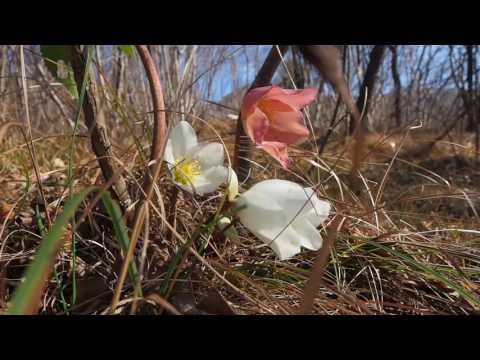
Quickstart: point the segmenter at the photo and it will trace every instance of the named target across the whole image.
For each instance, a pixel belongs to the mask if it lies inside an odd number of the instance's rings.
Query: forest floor
[[[342,143],[333,138],[320,158],[315,154],[315,146],[306,144],[291,151],[292,165],[289,171],[283,170],[262,153],[255,151],[253,169],[251,182],[274,177],[294,180],[305,185],[317,185],[322,196],[332,202],[338,215],[343,216],[320,292],[315,301],[315,314],[474,314],[480,310],[480,164],[471,140],[451,138],[440,142],[428,153],[409,156],[434,135],[424,132],[418,135],[412,130],[410,135],[398,134],[391,137],[371,133],[367,138],[368,154],[363,163],[357,191],[350,189],[346,181],[350,164]],[[167,218],[174,220],[176,231],[187,240],[193,239],[192,245],[201,256],[201,260],[185,253],[176,238],[171,235],[153,211],[149,216],[148,246],[144,254],[138,248],[137,259],[143,263],[142,288],[144,299],[138,302],[137,314],[162,314],[162,299],[168,300],[180,313],[241,314],[289,314],[298,306],[316,254],[307,250],[288,261],[279,261],[270,249],[238,225],[239,239],[228,239],[217,230],[203,232],[202,227],[216,210],[221,199],[219,193],[195,199],[181,192],[174,196],[173,186],[165,169],[158,184]],[[35,142],[39,170],[48,207],[39,196],[36,179],[23,138],[11,135],[0,145],[0,309],[5,310],[27,267],[32,261],[41,239],[42,226],[48,226],[47,211],[52,223],[56,219],[68,194],[65,183],[70,141],[69,136],[43,136]],[[100,314],[108,312],[122,262],[121,252],[105,209],[98,205],[78,228],[73,245],[71,227],[65,230],[65,242],[54,266],[54,272],[47,285],[39,309],[41,314]],[[86,138],[78,137],[74,159],[74,190],[103,182],[101,173]],[[135,180],[141,179],[142,167],[137,150],[120,145],[114,150],[131,174],[126,178],[135,194]],[[234,127],[232,122],[215,125],[232,156]],[[133,288],[127,281],[117,313],[129,314],[133,300]],[[201,139],[215,139],[213,132],[196,123]],[[88,199],[78,211],[78,218],[88,203]],[[139,244],[148,240],[145,233]]]

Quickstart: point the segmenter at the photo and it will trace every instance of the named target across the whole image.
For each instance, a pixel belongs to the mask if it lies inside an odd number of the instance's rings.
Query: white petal
[[[238,178],[234,170],[230,167],[227,169],[229,170],[228,189],[228,199],[231,203],[235,200],[239,193],[239,189]]]
[[[197,194],[202,195],[213,192],[220,186],[225,183],[228,177],[228,168],[221,166],[216,166],[207,170],[200,175],[196,177],[192,180],[195,191]]]
[[[311,222],[314,227],[320,226],[329,216],[331,209],[331,205],[328,201],[321,200],[315,195],[309,198],[313,206],[309,210],[305,217],[307,219]],[[305,189],[308,191],[314,192],[312,189]]]
[[[285,260],[290,258],[301,252],[301,248],[300,243],[296,240],[297,238],[295,233],[292,234],[292,228],[288,228],[283,231],[276,231],[275,236],[266,237],[257,232],[253,232],[256,237],[264,243],[268,245],[279,258],[281,260]]]
[[[242,224],[261,240],[270,245],[282,261],[299,253],[302,246],[311,250],[318,250],[322,245],[322,238],[316,227],[327,219],[330,209],[330,203],[318,199],[313,190],[309,188],[304,188],[298,184],[286,180],[270,179],[256,184],[246,192],[240,195],[237,201],[237,206],[246,206],[237,213]]]
[[[311,189],[305,188],[298,184],[290,181],[277,179],[271,179],[260,182],[254,185],[249,191],[253,191],[256,193],[262,193],[272,199],[276,200],[278,204],[283,210],[290,221],[302,217],[307,214],[309,214],[313,207],[312,203],[318,198],[314,195],[310,198],[312,191]]]
[[[290,258],[296,255],[301,252],[301,244],[299,240],[295,231],[294,232],[290,226],[276,238],[276,239],[269,245],[279,258],[281,260],[285,260]]]
[[[292,226],[292,228],[296,233],[299,243],[304,247],[311,250],[317,250],[321,248],[323,243],[323,240],[319,232],[314,225],[312,225],[307,219],[302,221],[296,221]]]
[[[186,155],[190,149],[198,144],[197,137],[195,131],[191,125],[185,121],[180,121],[172,130],[170,134],[169,138],[172,142],[172,147],[174,158],[178,160],[186,156]]]
[[[224,159],[224,151],[223,146],[219,143],[210,143],[206,144],[200,144],[190,149],[189,152],[190,157],[199,162],[202,168],[202,169],[206,170],[212,167],[216,166],[223,165]]]
[[[173,152],[173,147],[171,139],[168,139],[167,142],[165,149],[164,156],[164,162],[165,160],[170,171],[173,166],[175,162],[175,160]]]
[[[255,235],[268,244],[279,235],[282,231],[287,226],[288,222],[281,207],[276,203],[275,199],[269,198],[265,194],[256,192],[250,190],[245,193],[240,195],[237,201],[237,206],[242,209],[238,211],[237,215],[241,223]]]
[[[217,184],[217,187],[226,182],[228,178],[228,173],[229,173],[227,168],[223,166],[214,166],[203,173],[203,174],[211,183],[216,184]]]

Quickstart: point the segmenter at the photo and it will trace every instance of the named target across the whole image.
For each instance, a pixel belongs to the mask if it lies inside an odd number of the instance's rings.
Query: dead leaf
[[[8,216],[8,219],[12,219],[14,215],[14,211],[12,211],[13,207],[7,203],[1,200],[0,201],[0,221],[2,222],[6,220]]]
[[[215,289],[210,289],[206,297],[204,297],[202,301],[198,304],[198,309],[205,311],[207,313],[214,315],[236,315],[236,314],[228,303],[219,292]]]
[[[171,297],[171,304],[180,312],[185,315],[208,315],[202,311],[199,311],[196,306],[196,302],[194,296],[190,294],[186,293],[178,293]]]
[[[101,276],[96,276],[80,279],[77,284],[77,300],[74,312],[77,314],[86,313],[90,313],[94,309],[98,302],[102,300],[104,297],[109,295],[110,293],[108,286],[106,282]]]

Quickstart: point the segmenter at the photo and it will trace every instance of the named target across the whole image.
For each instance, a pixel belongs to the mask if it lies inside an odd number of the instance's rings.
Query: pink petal
[[[255,88],[251,90],[245,95],[242,106],[241,110],[242,118],[244,114],[247,118],[255,109],[257,104],[272,88],[272,86],[266,86],[262,87]]]
[[[310,132],[304,125],[303,114],[299,111],[285,113],[277,112],[270,114],[270,125],[263,139],[265,141],[276,141],[288,144],[296,143],[310,136]]]
[[[299,110],[313,102],[317,96],[318,90],[314,88],[300,89],[297,90],[283,89],[277,86],[273,86],[271,90],[264,96],[264,99],[274,99],[282,102],[289,105],[295,109]]]
[[[303,138],[308,137],[310,133],[304,124],[303,115],[300,111],[294,110],[291,106],[277,100],[263,100],[258,104],[258,108],[265,114],[269,121],[269,127],[264,139],[267,141],[276,141],[286,143],[288,144],[297,142]]]
[[[270,123],[268,119],[264,113],[259,109],[255,108],[253,112],[248,116],[244,116],[242,111],[242,124],[244,128],[245,132],[255,144],[259,144],[263,142],[264,137],[268,130]]]
[[[288,169],[288,161],[287,144],[279,142],[271,141],[264,141],[262,144],[257,146],[257,147],[262,149],[268,153],[281,164],[284,169]]]

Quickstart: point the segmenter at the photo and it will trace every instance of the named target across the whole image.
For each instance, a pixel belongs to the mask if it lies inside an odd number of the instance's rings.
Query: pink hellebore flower
[[[241,111],[242,120],[243,126],[245,131],[257,147],[263,149],[278,161],[286,169],[288,165],[288,159],[287,146],[305,139],[310,135],[309,131],[305,126],[301,109],[311,103],[315,98],[318,91],[314,88],[295,90],[289,90],[283,89],[277,86],[266,86],[252,89],[245,96]]]

